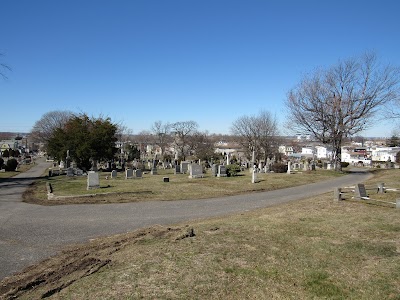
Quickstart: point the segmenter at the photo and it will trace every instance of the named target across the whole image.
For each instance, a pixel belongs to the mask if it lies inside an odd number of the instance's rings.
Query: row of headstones
[[[357,199],[361,199],[368,200],[369,198],[368,193],[367,195],[366,189],[364,184],[357,184],[355,187],[354,194],[354,198]],[[341,188],[335,188],[334,191],[334,201],[339,201],[343,200]],[[377,192],[381,194],[385,193],[385,188],[384,183],[380,183],[379,185],[378,183],[378,188]],[[400,199],[396,199],[396,202],[394,202],[396,209],[400,209]]]
[[[83,170],[76,168],[68,167],[70,168],[64,169],[49,169],[48,177],[49,175],[49,177],[61,175],[66,174],[66,176],[72,177],[76,175],[77,176],[83,176],[84,174]]]
[[[175,165],[174,170],[174,174],[189,174],[189,178],[200,178],[204,177],[202,165],[184,161],[179,164],[181,165]]]
[[[288,168],[287,173],[291,174],[291,171],[296,170],[303,169],[301,170],[307,171],[311,170],[314,171],[316,170],[316,166],[315,164],[303,163],[305,164],[295,163],[292,164],[289,160],[288,164]],[[327,164],[327,169],[331,169],[331,164]]]
[[[126,179],[137,178],[142,178],[142,170],[138,169],[135,170],[131,169],[126,169],[125,172],[125,177]],[[117,178],[118,174],[119,173],[115,170],[112,170],[110,174],[110,178],[113,179]]]
[[[179,165],[175,165],[174,174],[185,174],[189,173],[189,178],[196,178],[203,177],[203,168],[201,165],[184,161]],[[211,171],[213,176],[222,177],[226,177],[227,175],[226,170],[226,166],[225,165],[221,165],[213,164],[211,168]]]

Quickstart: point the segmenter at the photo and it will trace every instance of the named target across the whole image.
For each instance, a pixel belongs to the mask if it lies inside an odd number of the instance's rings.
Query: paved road
[[[371,175],[361,172],[318,183],[268,192],[212,199],[177,201],[155,201],[118,204],[44,206],[22,203],[21,194],[32,181],[32,178],[41,176],[49,164],[39,161],[37,166],[28,171],[9,180],[0,182],[0,280],[7,276],[56,253],[63,245],[80,242],[84,242],[91,238],[126,232],[157,224],[166,225],[188,220],[217,216],[265,207],[290,201],[297,200],[331,191],[336,187],[345,186],[365,181]]]

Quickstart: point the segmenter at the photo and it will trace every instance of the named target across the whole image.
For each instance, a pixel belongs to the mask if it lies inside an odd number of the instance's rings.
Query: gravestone
[[[64,161],[60,161],[59,168],[62,169],[66,166],[65,165]]]
[[[181,172],[180,165],[175,165],[174,172],[175,175],[178,174],[182,173]]]
[[[255,183],[257,182],[257,174],[255,170],[253,170],[252,175],[252,181],[250,182]]]
[[[327,170],[331,170],[331,164],[329,162],[327,165]]]
[[[186,161],[182,161],[180,167],[182,175],[183,174],[189,173],[188,172],[190,163]]]
[[[337,202],[342,200],[342,197],[341,188],[335,188],[334,191],[334,201],[336,201]]]
[[[218,170],[218,166],[217,164],[213,164],[211,168],[212,177],[213,175],[214,177],[217,176]]]
[[[140,169],[136,169],[138,170],[134,170],[134,178],[142,178],[142,170]]]
[[[226,171],[226,167],[223,165],[219,165],[218,168],[218,172],[217,177],[226,177],[227,175]]]
[[[99,174],[97,172],[93,171],[89,171],[88,173],[87,182],[87,188],[88,190],[93,189],[99,188]]]
[[[311,169],[312,171],[316,171],[316,167],[315,163],[312,163],[311,165]]]
[[[307,160],[304,164],[303,169],[304,171],[308,171],[309,169],[309,164]]]
[[[357,184],[355,188],[355,198],[364,199],[364,198],[368,198],[367,191],[366,193],[365,185],[363,184]]]
[[[154,159],[152,163],[151,171],[151,175],[155,175],[157,174],[157,170],[158,160],[156,159]]]
[[[385,193],[385,190],[384,183],[380,183],[379,185],[378,183],[378,193],[381,194]]]
[[[83,170],[79,169],[76,169],[76,172],[75,172],[77,176],[83,176]]]
[[[195,164],[191,164],[190,167],[189,178],[202,178],[203,176],[203,170],[201,165]]]
[[[287,174],[291,174],[291,163],[289,160],[288,165]]]
[[[66,176],[70,177],[73,177],[74,175],[74,169],[70,167],[67,169]]]
[[[125,171],[125,175],[126,179],[130,179],[133,178],[133,171],[132,169],[128,169]]]
[[[117,178],[117,171],[115,170],[114,169],[111,173],[111,178],[113,179]]]

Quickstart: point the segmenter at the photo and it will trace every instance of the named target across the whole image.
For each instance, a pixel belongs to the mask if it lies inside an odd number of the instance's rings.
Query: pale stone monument
[[[99,175],[98,173],[93,171],[89,171],[88,173],[87,182],[87,188],[88,190],[93,189],[99,188]]]

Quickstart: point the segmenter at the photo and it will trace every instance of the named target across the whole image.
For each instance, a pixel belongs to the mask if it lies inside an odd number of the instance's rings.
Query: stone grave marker
[[[136,169],[138,170],[134,170],[134,178],[142,178],[142,170],[140,169]]]
[[[218,172],[218,166],[217,164],[213,164],[211,168],[212,177],[213,175],[214,177],[217,176]]]
[[[255,183],[257,182],[257,175],[256,170],[253,170],[252,173],[252,181],[250,182]]]
[[[288,165],[287,174],[291,174],[291,163],[289,160],[287,167]]]
[[[74,175],[74,169],[71,167],[70,167],[67,169],[66,176],[71,177],[75,176]]]
[[[180,165],[175,165],[174,170],[174,174],[177,175],[175,174],[180,174],[181,172]]]
[[[111,178],[113,179],[117,178],[117,171],[115,170],[114,169],[111,173]]]
[[[364,184],[357,184],[355,188],[355,198],[363,199],[367,199],[369,198],[366,191],[365,186]]]
[[[79,169],[76,169],[76,175],[79,176],[83,176],[83,170]]]
[[[182,175],[183,174],[189,173],[188,172],[190,163],[187,161],[182,161],[180,167]]]
[[[131,169],[126,169],[125,174],[126,179],[130,179],[133,178],[133,170]]]
[[[191,164],[189,170],[190,168],[189,177],[190,178],[202,178],[203,176],[203,169],[201,165],[197,164]]]
[[[219,165],[218,168],[218,172],[217,177],[226,177],[227,175],[226,170],[226,166],[222,165]]]
[[[87,188],[88,190],[93,189],[99,188],[100,187],[99,182],[99,174],[97,172],[93,171],[89,171],[88,173],[87,182]]]

